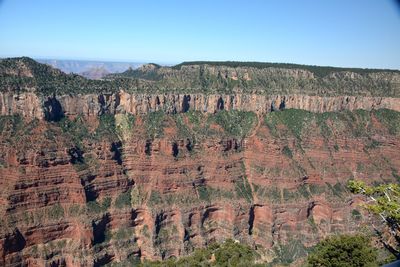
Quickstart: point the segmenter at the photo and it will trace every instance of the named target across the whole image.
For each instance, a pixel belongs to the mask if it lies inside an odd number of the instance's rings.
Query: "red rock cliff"
[[[232,94],[228,95],[214,94],[209,95],[201,94],[131,94],[122,91],[118,93],[93,95],[93,94],[72,96],[66,95],[51,97],[40,97],[33,93],[14,94],[10,93],[0,93],[0,111],[2,115],[20,114],[27,118],[34,118],[43,119],[46,112],[51,112],[51,106],[45,106],[49,99],[53,99],[59,103],[62,110],[66,115],[75,115],[82,114],[89,117],[94,117],[105,112],[117,113],[145,114],[154,111],[162,110],[168,113],[179,113],[193,110],[208,113],[214,113],[219,110],[235,110],[250,111],[262,114],[275,110],[292,108],[306,110],[314,112],[325,112],[362,109],[367,110],[385,108],[400,111],[400,102],[398,98],[386,97],[375,97],[341,96],[329,97],[302,95],[273,95],[269,96],[257,94]]]
[[[142,68],[139,74],[150,79],[145,81],[132,79],[119,83],[112,81],[91,81],[66,74],[24,58],[0,62],[0,266],[101,266],[113,263],[132,265],[143,259],[164,259],[189,254],[196,248],[229,238],[233,238],[253,246],[269,261],[276,257],[304,256],[307,249],[329,234],[352,232],[369,225],[368,215],[358,206],[360,199],[346,190],[347,181],[355,177],[368,183],[395,181],[400,178],[400,102],[398,97],[399,73],[373,73],[335,72],[318,79],[310,70],[271,68],[233,68],[185,65],[178,69],[153,66]],[[175,93],[162,87],[171,88],[177,86],[205,86],[211,90],[213,86],[232,86],[230,93]],[[114,86],[107,94],[107,86]]]
[[[396,129],[392,129],[379,111],[368,112],[336,113],[321,122],[318,115],[287,110],[257,116],[244,138],[232,136],[217,123],[206,124],[216,115],[190,112],[176,115],[163,115],[160,131],[153,137],[147,135],[148,115],[136,116],[134,125],[112,138],[112,132],[98,137],[103,122],[88,118],[81,121],[95,137],[82,137],[78,143],[80,127],[63,130],[66,125],[39,120],[20,121],[12,117],[2,118],[0,185],[1,220],[0,249],[2,265],[55,266],[87,266],[141,259],[158,259],[185,255],[195,248],[228,238],[234,238],[268,252],[269,248],[297,244],[295,248],[299,253],[330,233],[355,231],[367,221],[364,215],[358,212],[357,200],[344,188],[348,179],[357,178],[370,182],[394,180],[400,168],[399,146],[400,139]],[[290,113],[304,121],[299,135],[283,118]],[[179,121],[184,122],[196,138],[184,134]],[[126,115],[115,115],[117,130]],[[199,122],[192,116],[200,116]]]

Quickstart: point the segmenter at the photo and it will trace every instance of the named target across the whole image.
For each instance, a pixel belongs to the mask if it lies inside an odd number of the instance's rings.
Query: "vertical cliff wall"
[[[286,109],[301,109],[313,112],[326,112],[361,109],[368,110],[385,108],[400,111],[400,102],[399,98],[383,97],[368,97],[346,96],[328,97],[301,95],[283,95],[235,94],[229,95],[213,94],[209,95],[203,94],[130,94],[122,91],[118,93],[79,95],[73,96],[67,95],[43,97],[32,93],[15,94],[11,93],[0,93],[0,109],[1,115],[7,115],[20,114],[24,117],[42,119],[51,114],[60,113],[70,116],[82,115],[88,117],[97,116],[106,113],[116,114],[121,113],[127,113],[138,115],[160,110],[172,114],[186,112],[190,110],[208,113],[214,113],[220,110],[228,110],[251,111],[259,114]]]

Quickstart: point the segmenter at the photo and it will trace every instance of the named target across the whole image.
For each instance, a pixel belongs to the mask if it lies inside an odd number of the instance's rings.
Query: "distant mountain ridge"
[[[36,59],[38,62],[49,65],[53,67],[61,70],[66,73],[72,73],[79,74],[87,78],[92,79],[97,79],[101,78],[105,75],[111,73],[118,73],[126,71],[130,68],[134,69],[138,67],[144,63],[136,62],[98,61],[76,60],[69,60],[47,59]]]

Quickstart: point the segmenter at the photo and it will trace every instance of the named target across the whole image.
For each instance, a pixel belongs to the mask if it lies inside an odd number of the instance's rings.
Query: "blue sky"
[[[36,58],[77,59],[132,61],[170,63],[193,60],[229,60],[279,62],[353,67],[400,68],[400,9],[392,0],[210,0],[136,0],[126,1],[118,0],[110,1],[95,0],[0,0],[0,57],[19,56],[28,56]]]

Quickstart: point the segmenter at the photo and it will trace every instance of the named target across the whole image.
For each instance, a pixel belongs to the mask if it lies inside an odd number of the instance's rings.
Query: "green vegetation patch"
[[[400,175],[397,169],[393,168],[391,168],[392,172],[392,176],[397,179],[398,182],[400,182]]]
[[[21,128],[23,125],[23,121],[22,117],[18,114],[14,115],[6,115],[0,116],[0,131],[3,132],[7,131],[16,132],[21,129]]]
[[[358,220],[362,219],[362,215],[359,210],[355,209],[354,208],[351,212],[351,215],[353,219]]]
[[[116,198],[115,203],[114,203],[116,208],[121,209],[127,207],[131,207],[131,202],[132,204],[131,197],[131,190],[127,190],[129,191],[122,193]]]
[[[149,203],[149,205],[153,205],[151,206],[157,205],[163,203],[163,200],[160,193],[158,191],[154,190],[152,190],[150,194]]]
[[[210,194],[209,190],[206,185],[201,185],[196,187],[198,195],[199,195],[200,200],[209,201],[210,199]]]
[[[291,150],[288,146],[284,146],[282,150],[282,153],[286,156],[290,158],[293,158],[293,154]]]
[[[13,115],[0,115],[0,135],[2,135],[2,140],[10,144],[14,144],[20,142],[24,138],[29,137],[33,129],[37,127],[39,121],[36,119],[30,121],[26,121],[18,114]]]
[[[348,134],[355,137],[367,137],[372,141],[366,145],[366,150],[377,148],[380,144],[369,137],[374,133],[381,133],[382,129],[377,127],[373,127],[373,115],[384,125],[383,130],[387,129],[389,133],[395,135],[400,133],[400,112],[384,109],[370,111],[362,110],[316,113],[295,109],[285,109],[287,110],[271,112],[265,115],[264,121],[273,136],[277,137],[288,136],[293,136],[300,140],[305,135],[309,134],[310,131],[315,131],[315,127],[307,127],[316,125],[321,135],[328,140],[333,136],[334,132],[338,132]],[[334,146],[335,151],[340,150],[336,143]]]
[[[214,116],[210,117],[213,120],[224,129],[224,130],[228,135],[238,137],[243,137],[247,135],[251,130],[255,124],[257,120],[257,115],[253,112],[240,111],[236,110],[228,111],[223,110],[216,113]]]
[[[163,136],[165,124],[164,119],[165,121],[165,115],[164,111],[154,111],[156,112],[151,112],[146,115],[144,120],[146,132],[147,136],[152,139],[156,138],[161,137]]]
[[[232,191],[228,190],[224,190],[219,188],[215,188],[205,185],[198,185],[200,186],[196,186],[197,193],[201,201],[209,201],[221,199],[235,199],[235,195]],[[242,198],[241,194],[239,197]]]
[[[379,121],[385,125],[388,129],[390,134],[396,135],[400,133],[400,112],[392,110],[386,109],[381,109],[377,110],[374,110],[373,113]]]
[[[62,129],[63,133],[70,137],[73,143],[77,146],[82,149],[83,147],[83,141],[91,137],[91,135],[82,116],[77,116],[75,119],[71,120],[66,117],[65,117],[58,122],[57,121],[58,126]]]
[[[95,132],[95,136],[93,136],[97,139],[107,139],[111,138],[113,139],[117,139],[116,131],[116,127],[115,116],[112,114],[104,114],[100,116],[99,117],[99,124]]]
[[[117,231],[112,234],[112,238],[118,241],[123,240],[130,239],[134,237],[134,233],[133,229],[129,228],[119,228]]]
[[[296,109],[289,109],[281,111],[273,112],[268,113],[265,117],[265,122],[267,126],[271,131],[274,136],[279,136],[279,131],[277,127],[280,124],[285,126],[296,138],[301,139],[302,132],[305,124],[310,121],[314,119],[314,113],[308,111]]]
[[[281,192],[279,188],[275,186],[269,187],[262,187],[257,185],[254,187],[253,185],[255,192],[260,199],[265,198],[267,198],[270,202],[275,203],[280,203],[282,199],[281,194]]]
[[[56,204],[48,208],[47,212],[49,213],[47,214],[49,219],[56,220],[60,219],[64,217],[64,211],[63,207],[59,204]]]
[[[195,136],[195,131],[192,130],[189,126],[189,125],[184,122],[184,114],[178,114],[174,116],[174,118],[178,131],[178,136],[181,138],[193,138],[194,134]],[[200,122],[198,122],[198,125],[200,125]]]
[[[282,265],[288,265],[295,261],[297,259],[306,256],[309,250],[309,249],[305,247],[301,241],[297,239],[293,240],[289,240],[287,244],[280,244],[274,247],[276,257],[271,264],[271,266]]]
[[[227,189],[216,188],[206,185],[203,184],[199,185],[195,185],[194,188],[195,192],[189,190],[185,192],[179,193],[170,193],[162,194],[156,190],[152,190],[149,197],[147,204],[150,206],[155,206],[159,205],[164,206],[178,204],[183,206],[192,205],[195,203],[199,203],[205,202],[209,203],[216,200],[223,200],[230,199],[228,200],[236,199],[237,197],[235,192]],[[242,194],[238,198],[243,198]]]
[[[374,139],[371,139],[366,145],[365,143],[364,150],[368,151],[370,150],[377,149],[381,144],[382,143]]]
[[[220,244],[214,243],[208,246],[207,248],[197,249],[190,255],[179,259],[173,258],[163,261],[145,261],[138,266],[154,267],[169,266],[207,266],[257,266],[256,262],[260,257],[258,253],[250,247],[235,241],[229,239]]]
[[[214,119],[216,115],[214,114],[205,114],[200,111],[196,111],[190,110],[190,111],[183,113],[173,115],[177,127],[178,133],[179,138],[188,138],[194,141],[193,143],[220,134],[220,132],[210,128],[210,124],[215,121]]]
[[[373,267],[378,266],[377,259],[377,251],[372,247],[370,238],[362,235],[340,235],[329,237],[319,243],[308,257],[307,262],[310,267],[324,266],[328,267],[339,266],[360,266]]]
[[[308,184],[303,184],[299,186],[295,190],[291,190],[287,189],[288,188],[283,189],[283,197],[285,201],[295,200],[304,199],[308,199],[312,196],[311,195],[310,189]]]
[[[341,198],[346,191],[346,186],[343,185],[339,182],[336,183],[336,184],[332,186],[330,183],[326,183],[326,184],[329,189],[331,193],[334,197]]]
[[[102,204],[97,201],[96,200],[87,202],[86,205],[87,212],[93,214],[98,214],[106,212],[110,207],[111,205],[111,198],[107,197],[102,200]]]
[[[235,191],[238,198],[244,198],[247,202],[251,203],[253,201],[253,197],[251,187],[248,181],[246,176],[241,176],[236,180],[235,181]]]
[[[119,137],[119,138],[125,140],[130,134],[134,127],[135,123],[135,116],[129,113],[125,114],[119,114],[115,115],[116,134],[117,133]]]

